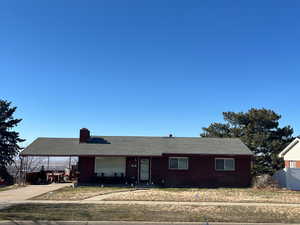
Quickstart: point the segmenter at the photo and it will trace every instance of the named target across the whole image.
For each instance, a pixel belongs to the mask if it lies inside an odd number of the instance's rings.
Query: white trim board
[[[297,138],[289,144],[284,150],[280,152],[278,156],[284,158],[284,160],[289,160],[293,161],[300,160],[300,139],[298,138]]]

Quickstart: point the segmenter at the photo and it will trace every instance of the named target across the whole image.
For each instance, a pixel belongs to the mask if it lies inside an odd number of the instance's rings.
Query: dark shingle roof
[[[38,138],[26,148],[20,155],[58,156],[65,156],[96,155],[119,156],[159,156],[163,154],[220,154],[243,155],[252,155],[252,153],[239,139],[233,138],[203,138],[197,137],[193,138],[187,137],[177,137],[173,138],[165,137],[153,137],[131,136],[103,136],[101,137],[93,137],[92,139],[94,143],[79,143],[79,138]]]

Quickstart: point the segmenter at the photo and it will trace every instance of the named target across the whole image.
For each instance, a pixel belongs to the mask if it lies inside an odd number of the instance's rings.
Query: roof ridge
[[[121,136],[115,135],[117,136],[107,136],[93,135],[90,137],[97,137],[101,138],[110,137],[117,137],[124,138],[128,137],[135,138],[159,138],[174,139],[178,138],[195,139],[203,139],[210,140],[208,139],[231,140],[236,139],[240,140],[240,138],[234,137],[223,137],[225,138],[217,137],[195,137],[177,136],[170,137],[166,136]],[[36,138],[43,139],[78,139],[80,138],[68,137],[38,137]]]

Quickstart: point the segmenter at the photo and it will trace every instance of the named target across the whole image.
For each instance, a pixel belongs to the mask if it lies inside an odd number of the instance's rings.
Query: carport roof
[[[100,137],[92,137],[92,143],[79,143],[79,138],[38,138],[22,151],[21,155],[26,156],[92,156],[96,155],[101,156],[160,156],[163,154],[201,154],[230,155],[254,155],[239,139],[233,138],[211,138],[189,137],[156,137],[134,136],[102,136]]]

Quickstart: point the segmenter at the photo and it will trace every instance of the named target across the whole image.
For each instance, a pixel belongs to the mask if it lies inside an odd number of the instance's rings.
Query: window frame
[[[109,177],[114,177],[114,174],[122,174],[126,175],[126,157],[110,157],[112,156],[104,157],[100,157],[96,156],[94,159],[94,173],[98,175],[99,174],[103,173],[105,177],[106,176]],[[112,160],[113,162],[118,164],[118,166],[116,168],[115,166],[111,167],[107,167],[104,169],[102,164],[101,163],[102,160],[106,161],[107,164],[107,161]],[[111,163],[112,162],[108,163],[111,164]],[[100,164],[99,162],[100,160]],[[107,172],[108,171],[110,172]]]
[[[297,161],[293,160],[290,160],[289,163],[289,168],[297,168]]]
[[[235,158],[215,158],[215,171],[226,171],[224,172],[229,171],[236,171],[236,165]],[[229,169],[225,168],[225,160],[232,160],[233,162],[233,169]],[[217,160],[223,160],[224,164],[224,169],[217,169]]]
[[[168,169],[171,170],[188,170],[189,168],[189,157],[169,157],[168,160]],[[179,168],[179,159],[186,159],[186,161],[187,163],[186,162],[187,167],[185,168]],[[171,163],[171,159],[177,159],[177,168],[172,168],[170,167]]]

